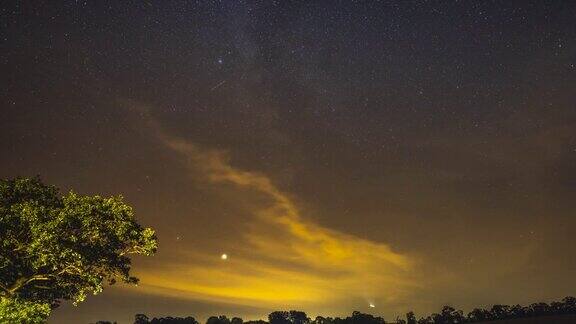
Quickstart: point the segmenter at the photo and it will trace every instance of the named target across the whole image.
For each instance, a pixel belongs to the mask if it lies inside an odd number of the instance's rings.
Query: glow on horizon
[[[220,262],[215,262],[209,252],[182,248],[178,251],[182,257],[168,263],[156,265],[138,274],[141,279],[141,291],[175,297],[259,307],[286,307],[319,309],[331,305],[345,303],[354,298],[359,299],[368,294],[379,298],[384,302],[393,302],[405,296],[417,286],[412,276],[414,258],[394,251],[386,244],[365,239],[324,227],[305,218],[292,196],[282,191],[266,176],[260,173],[244,171],[231,166],[225,153],[221,151],[200,149],[195,145],[182,139],[167,135],[155,121],[150,120],[161,142],[183,158],[191,172],[204,174],[214,188],[226,185],[227,189],[232,188],[240,194],[267,198],[249,206],[246,212],[252,215],[250,220],[236,233],[234,245],[227,246],[227,254],[220,254]],[[223,268],[221,260],[226,260],[227,265]],[[228,258],[232,252],[234,259]]]

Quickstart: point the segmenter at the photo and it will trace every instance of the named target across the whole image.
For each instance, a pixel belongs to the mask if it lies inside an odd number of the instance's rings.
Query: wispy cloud
[[[260,197],[250,208],[250,219],[228,245],[229,260],[223,261],[216,255],[190,248],[184,261],[162,266],[161,271],[149,269],[140,274],[142,281],[141,288],[149,292],[189,298],[256,306],[283,307],[312,307],[338,303],[355,299],[370,302],[389,303],[404,297],[415,284],[411,277],[414,261],[412,257],[395,252],[390,246],[326,228],[307,219],[293,197],[276,186],[270,178],[262,173],[245,171],[231,165],[226,152],[202,148],[181,137],[170,134],[153,118],[145,111],[141,111],[151,132],[168,148],[185,161],[192,174],[203,174],[211,187],[228,186],[242,194]]]

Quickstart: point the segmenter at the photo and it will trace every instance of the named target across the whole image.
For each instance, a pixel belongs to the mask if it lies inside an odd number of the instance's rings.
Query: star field
[[[113,287],[76,308],[66,305],[54,312],[54,323],[96,322],[102,308],[121,323],[137,313],[205,316],[222,313],[257,319],[275,309],[302,309],[310,314],[342,315],[357,309],[393,318],[409,310],[425,314],[447,303],[463,308],[496,303],[520,304],[562,298],[575,290],[576,257],[569,247],[576,245],[576,89],[576,4],[572,1],[196,1],[169,3],[162,1],[69,1],[64,3],[11,1],[0,4],[0,177],[41,175],[47,182],[88,194],[123,194],[143,223],[158,230],[159,254],[150,260],[136,260],[135,268],[142,281],[138,288]]]

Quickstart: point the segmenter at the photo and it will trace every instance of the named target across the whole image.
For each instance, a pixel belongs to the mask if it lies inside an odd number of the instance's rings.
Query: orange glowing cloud
[[[227,186],[244,194],[251,194],[265,197],[250,207],[251,219],[227,247],[226,258],[201,251],[183,251],[185,262],[163,265],[161,269],[149,269],[139,275],[141,279],[141,289],[147,292],[187,298],[245,305],[283,308],[290,307],[308,309],[341,303],[354,298],[372,302],[377,299],[380,303],[392,302],[404,297],[415,284],[411,278],[414,258],[393,251],[388,245],[360,238],[324,227],[307,219],[290,195],[276,187],[270,178],[260,173],[243,171],[231,165],[224,152],[202,149],[184,139],[167,134],[155,121],[150,120],[153,129],[163,144],[188,163],[187,167],[196,173],[204,174],[210,186]]]

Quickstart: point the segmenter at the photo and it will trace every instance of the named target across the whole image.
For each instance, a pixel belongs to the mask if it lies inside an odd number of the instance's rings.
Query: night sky
[[[342,316],[357,310],[381,315],[391,320],[411,309],[421,316],[448,304],[464,310],[498,303],[521,304],[558,299],[576,292],[576,1],[221,1],[2,1],[0,11],[0,178],[40,175],[45,182],[84,194],[123,195],[142,224],[157,229],[160,249],[155,257],[135,259],[134,272],[142,280],[138,287],[114,286],[77,307],[66,304],[54,312],[50,323],[82,323],[107,319],[126,323],[141,311],[151,316],[194,316],[201,321],[211,314],[260,318],[277,309],[301,309],[312,315]]]

